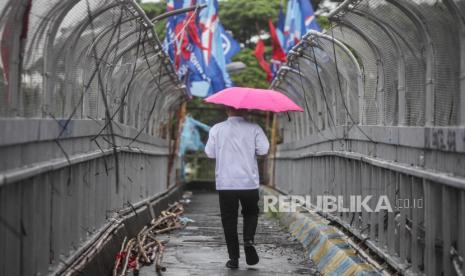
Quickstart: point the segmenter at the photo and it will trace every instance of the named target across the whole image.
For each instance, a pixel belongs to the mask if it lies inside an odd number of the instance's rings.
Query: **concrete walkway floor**
[[[162,239],[169,240],[163,261],[167,269],[162,275],[174,275],[178,276],[189,275],[233,275],[237,276],[244,275],[318,275],[311,261],[306,257],[302,246],[281,229],[277,220],[270,218],[265,214],[260,214],[259,223],[255,240],[260,258],[259,264],[252,266],[246,265],[242,244],[241,249],[240,268],[236,270],[227,269],[224,265],[228,258],[219,212],[218,195],[214,192],[206,192],[194,191],[191,203],[186,206],[186,211],[184,215],[196,221],[188,224],[186,228],[172,232],[168,235],[162,237]],[[156,275],[154,266],[142,267],[139,275],[145,276]],[[242,218],[240,215],[238,228],[240,240],[242,240]]]

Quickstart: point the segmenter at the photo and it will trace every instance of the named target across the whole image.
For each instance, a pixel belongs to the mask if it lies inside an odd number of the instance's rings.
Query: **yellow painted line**
[[[324,240],[322,245],[318,250],[313,256],[312,259],[317,263],[319,263],[321,258],[327,253],[329,249],[332,245],[328,240]]]

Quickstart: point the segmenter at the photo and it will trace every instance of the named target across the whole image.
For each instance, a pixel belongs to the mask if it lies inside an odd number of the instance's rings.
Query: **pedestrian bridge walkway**
[[[288,234],[279,221],[265,214],[261,214],[255,240],[257,244],[257,251],[260,257],[260,263],[254,266],[246,266],[244,254],[241,248],[240,268],[236,270],[229,270],[224,266],[228,258],[219,211],[218,196],[216,192],[210,191],[194,190],[192,202],[187,205],[185,215],[194,221],[185,228],[159,238],[169,240],[163,260],[167,270],[162,275],[184,276],[196,275],[316,275],[316,268],[306,255],[302,245]],[[153,266],[142,267],[139,275],[147,276],[156,274]],[[238,231],[240,238],[242,235],[242,220],[239,219]]]
[[[86,1],[82,0],[3,0],[0,6],[0,275],[86,274],[99,275],[110,273],[119,242],[126,236],[133,236],[157,213],[178,196],[182,186],[179,158],[176,153],[179,125],[185,113],[185,103],[189,98],[186,88],[178,78],[153,28],[156,21],[147,17],[135,0]],[[306,112],[275,115],[272,121],[271,150],[263,165],[262,181],[281,194],[340,196],[348,202],[351,195],[386,197],[394,204],[393,212],[323,212],[310,215],[313,221],[323,220],[343,233],[357,257],[370,259],[387,273],[441,275],[465,275],[465,0],[346,0],[328,16],[332,27],[323,33],[309,32],[289,54],[287,64],[282,67],[270,87],[286,94],[303,108]],[[170,236],[174,250],[167,253],[168,273],[229,274],[222,267],[224,250],[219,239],[218,223],[208,218],[217,217],[214,196],[199,193],[188,208],[189,214],[197,222]],[[261,219],[259,239],[262,261],[256,270],[242,266],[235,274],[312,273],[315,266],[326,272],[324,263],[307,263],[303,256],[316,248],[303,248],[293,241],[288,241],[285,231],[279,230],[272,219]],[[293,231],[302,237],[311,233],[323,238],[332,235],[333,228],[317,228],[296,218]],[[211,257],[212,264],[195,259],[204,254]],[[336,245],[332,256],[340,256]],[[144,276],[154,272],[143,270]],[[308,240],[298,241],[309,246]]]

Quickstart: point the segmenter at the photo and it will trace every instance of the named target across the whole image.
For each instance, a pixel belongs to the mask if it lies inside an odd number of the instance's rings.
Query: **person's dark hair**
[[[236,109],[232,107],[226,106],[226,112],[228,116],[241,116],[243,117],[247,115],[248,110],[244,109]]]

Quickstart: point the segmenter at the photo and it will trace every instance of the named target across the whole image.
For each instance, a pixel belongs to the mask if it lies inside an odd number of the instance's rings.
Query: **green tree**
[[[246,68],[239,72],[230,76],[232,80],[236,86],[250,87],[259,88],[265,88],[269,87],[269,83],[266,80],[266,74],[263,69],[259,65],[257,60],[253,53],[253,50],[249,48],[243,48],[237,55],[233,57],[233,61],[239,61],[243,62],[246,66]],[[271,48],[266,47],[267,51],[269,52]]]
[[[329,29],[330,25],[330,23],[327,17],[323,16],[318,16],[317,18],[317,22],[321,29],[325,30]]]
[[[223,1],[219,2],[219,15],[220,20],[227,30],[231,30],[237,40],[247,46],[252,46],[252,43],[249,41],[251,37],[257,34],[258,30],[268,30],[268,21],[271,17],[276,22],[278,14],[281,0],[256,0],[252,1],[248,0],[230,0],[228,1]]]
[[[157,16],[166,12],[166,4],[165,0],[160,2],[156,3],[149,2],[151,3],[142,3],[141,6],[142,8],[150,19],[152,19]],[[163,20],[155,24],[155,30],[160,40],[163,40],[165,36],[166,32],[166,19]]]

